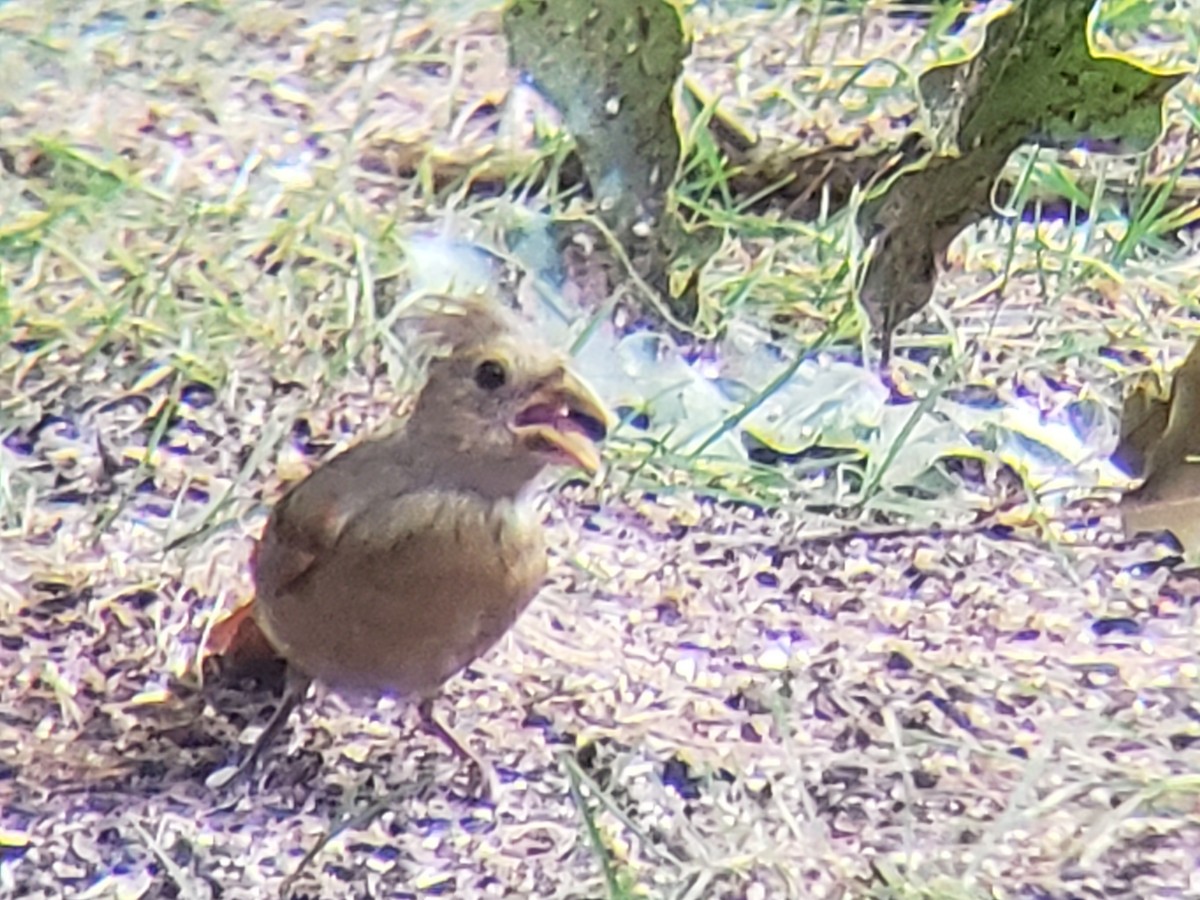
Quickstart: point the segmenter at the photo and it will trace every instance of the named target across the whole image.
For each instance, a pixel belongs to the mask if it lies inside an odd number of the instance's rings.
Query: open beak
[[[513,430],[526,447],[548,458],[553,463],[577,466],[592,475],[600,468],[601,460],[598,444],[613,426],[614,419],[590,387],[576,375],[564,370],[561,376],[538,389],[529,399],[518,414],[513,424]]]

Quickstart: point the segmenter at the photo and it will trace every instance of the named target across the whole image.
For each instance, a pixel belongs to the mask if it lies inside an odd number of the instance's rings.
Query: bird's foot
[[[284,693],[277,708],[243,760],[235,768],[219,770],[209,777],[206,783],[211,788],[219,790],[230,786],[248,775],[262,755],[283,729],[291,713],[303,701],[312,679],[289,667]]]
[[[468,771],[467,790],[469,795],[477,800],[485,803],[494,804],[498,791],[497,776],[493,767],[478,757],[474,757],[465,761]]]
[[[422,725],[427,732],[441,740],[468,769],[468,791],[470,795],[483,802],[492,803],[497,795],[498,782],[494,768],[483,759],[469,749],[459,737],[435,716],[433,709],[433,700],[426,699],[420,702],[418,709]]]

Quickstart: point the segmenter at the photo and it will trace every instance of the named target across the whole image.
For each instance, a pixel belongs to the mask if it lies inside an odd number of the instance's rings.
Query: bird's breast
[[[260,585],[260,619],[269,638],[297,668],[335,687],[407,694],[428,694],[487,650],[510,628],[537,592],[546,574],[547,558],[541,526],[529,504],[511,500],[487,500],[476,495],[427,491],[374,501],[346,523],[336,542],[316,556],[309,571],[288,586]]]

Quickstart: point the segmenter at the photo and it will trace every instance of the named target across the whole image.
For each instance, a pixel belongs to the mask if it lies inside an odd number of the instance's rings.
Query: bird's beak
[[[524,446],[556,463],[576,466],[593,475],[600,468],[601,460],[597,444],[614,425],[614,419],[590,387],[574,373],[564,370],[561,376],[540,387],[526,402],[513,423],[513,431]]]

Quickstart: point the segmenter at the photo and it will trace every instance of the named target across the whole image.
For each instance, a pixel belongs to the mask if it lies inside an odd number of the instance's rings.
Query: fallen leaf
[[[1165,426],[1157,441],[1152,442],[1146,455],[1146,478],[1141,486],[1125,495],[1120,503],[1127,535],[1165,530],[1172,532],[1182,545],[1189,561],[1200,560],[1200,342],[1197,343],[1174,375]],[[1144,426],[1144,431],[1149,435],[1152,427]],[[1127,432],[1123,422],[1122,432]]]
[[[1147,459],[1152,449],[1161,439],[1166,428],[1170,409],[1170,398],[1157,374],[1143,374],[1128,392],[1122,405],[1119,442],[1111,457],[1112,461],[1133,478],[1145,476]]]

